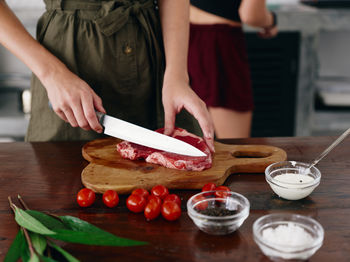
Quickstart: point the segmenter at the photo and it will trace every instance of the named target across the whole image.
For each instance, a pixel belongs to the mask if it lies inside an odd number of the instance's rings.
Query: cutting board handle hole
[[[261,152],[243,151],[237,151],[232,153],[232,156],[236,158],[264,158],[269,157],[273,154],[270,152]]]

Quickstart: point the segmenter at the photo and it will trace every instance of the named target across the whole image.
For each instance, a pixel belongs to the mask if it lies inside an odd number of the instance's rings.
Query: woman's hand
[[[70,123],[72,127],[80,127],[86,130],[93,130],[99,133],[101,133],[103,129],[98,120],[94,109],[101,112],[106,113],[103,107],[101,99],[86,82],[81,79],[66,68],[64,67],[60,67],[51,72],[41,80],[47,91],[49,99],[52,105],[53,109],[59,117],[65,121]]]
[[[214,137],[214,127],[213,122],[204,102],[200,99],[190,87],[186,78],[182,77],[169,76],[165,73],[162,93],[162,97],[165,114],[165,128],[164,132],[166,135],[170,135],[173,133],[174,129],[176,114],[180,112],[184,108],[197,119],[202,130],[203,131],[204,139],[212,152],[215,152],[213,139]]]
[[[259,37],[266,39],[275,37],[278,33],[278,27],[276,26],[268,28],[264,28],[258,33]]]

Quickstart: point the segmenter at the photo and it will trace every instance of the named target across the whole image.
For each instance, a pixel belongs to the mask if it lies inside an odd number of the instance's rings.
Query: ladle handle
[[[350,128],[349,128],[341,135],[326,149],[310,164],[309,168],[313,167],[315,165],[322,159],[332,150],[347,137],[350,133]]]

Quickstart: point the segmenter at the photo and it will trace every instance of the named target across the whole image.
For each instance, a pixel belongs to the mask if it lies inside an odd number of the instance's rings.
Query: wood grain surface
[[[154,186],[158,184],[162,184],[170,189],[198,189],[208,182],[213,182],[218,185],[222,185],[229,175],[236,173],[264,173],[265,168],[272,163],[283,161],[287,158],[286,152],[279,148],[271,146],[261,145],[231,145],[215,142],[215,151],[211,168],[201,171],[194,171],[178,170],[166,168],[159,165],[147,163],[142,160],[133,161],[122,158],[116,149],[117,144],[120,140],[113,138],[105,138],[89,142],[84,145],[82,151],[83,157],[91,163],[82,171],[82,183],[96,192],[102,193],[110,189],[115,190],[121,194],[130,193],[136,188],[140,187],[149,190]]]
[[[309,197],[299,201],[290,201],[279,198],[270,189],[262,173],[252,174],[243,174],[237,173],[228,177],[224,184],[233,190],[247,197],[251,205],[250,215],[237,232],[224,236],[210,236],[198,230],[186,213],[186,200],[200,190],[170,190],[182,198],[182,214],[179,220],[172,222],[165,221],[162,217],[148,223],[142,214],[134,214],[128,211],[125,204],[127,195],[121,195],[119,205],[115,208],[111,209],[104,206],[99,193],[95,202],[90,208],[80,208],[76,202],[76,194],[83,186],[81,182],[81,172],[88,164],[81,154],[83,142],[32,143],[0,143],[0,260],[2,261],[18,230],[17,225],[7,201],[9,195],[14,198],[20,193],[30,208],[59,215],[72,215],[85,220],[114,234],[143,241],[148,241],[149,245],[135,248],[127,247],[103,247],[72,244],[60,244],[67,250],[82,261],[231,261],[266,262],[270,261],[259,249],[253,240],[252,223],[261,216],[272,213],[294,213],[310,216],[317,220],[325,229],[325,238],[322,246],[309,261],[314,262],[327,262],[331,261],[344,262],[349,261],[350,245],[350,142],[348,138],[317,165],[322,173],[321,183]],[[289,160],[309,162],[333,141],[335,137],[301,137],[299,138],[259,138],[227,140],[221,142],[239,145],[269,145],[281,148],[287,152]]]

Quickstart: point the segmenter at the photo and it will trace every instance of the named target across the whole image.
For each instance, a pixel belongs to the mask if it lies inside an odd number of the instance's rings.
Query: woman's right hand
[[[86,130],[94,130],[97,132],[102,132],[102,128],[93,109],[105,113],[101,100],[89,86],[89,85],[74,74],[59,60],[29,34],[15,15],[4,1],[0,0],[0,44],[4,45],[7,49],[23,61],[40,80],[47,90],[48,96],[54,110],[60,118],[69,123],[74,127],[79,126]]]
[[[69,122],[72,127],[80,127],[86,130],[93,130],[99,133],[103,132],[103,129],[96,116],[95,109],[100,112],[107,113],[103,107],[101,99],[88,84],[66,68],[56,68],[55,72],[51,72],[41,80],[47,91],[49,99],[56,114],[62,119],[67,122]]]

